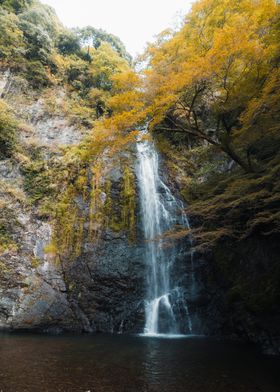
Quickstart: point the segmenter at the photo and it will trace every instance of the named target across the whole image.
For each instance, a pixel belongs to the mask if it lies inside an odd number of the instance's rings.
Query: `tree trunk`
[[[225,153],[231,157],[233,161],[237,163],[239,166],[243,168],[243,169],[246,173],[250,173],[254,172],[254,171],[251,165],[250,165],[239,156],[234,150],[230,144],[229,140],[224,140],[221,144],[221,148]]]

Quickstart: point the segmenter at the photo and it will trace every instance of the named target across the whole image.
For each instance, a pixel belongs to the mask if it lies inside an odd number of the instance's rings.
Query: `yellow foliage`
[[[279,43],[276,43],[274,33],[275,23],[279,17],[279,8],[273,0],[256,1],[242,0],[202,0],[195,4],[191,12],[186,18],[186,22],[183,28],[170,39],[148,48],[149,70],[146,74],[146,86],[151,92],[153,99],[152,113],[158,112],[165,113],[168,108],[172,107],[183,92],[194,84],[202,80],[210,84],[209,90],[213,93],[207,97],[214,105],[223,105],[223,109],[236,104],[235,100],[247,99],[255,91],[256,81],[268,72],[272,61],[279,49]],[[162,117],[157,113],[157,123]]]

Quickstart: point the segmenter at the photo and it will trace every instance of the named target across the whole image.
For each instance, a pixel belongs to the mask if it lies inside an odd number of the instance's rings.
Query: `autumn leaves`
[[[214,145],[226,154],[246,171],[256,170],[247,153],[252,141],[252,128],[248,137],[243,137],[248,127],[243,121],[250,122],[248,107],[252,107],[255,101],[260,99],[262,90],[265,89],[271,74],[276,72],[278,62],[280,37],[279,28],[279,7],[274,0],[255,1],[251,0],[203,0],[196,3],[190,13],[186,16],[184,25],[180,31],[162,33],[157,41],[149,46],[142,59],[146,66],[137,74],[131,70],[114,76],[115,95],[109,101],[113,114],[110,119],[106,119],[104,125],[123,130],[134,129],[148,118],[152,129],[162,129],[189,135],[193,143],[207,142]],[[242,142],[239,138],[242,133]]]

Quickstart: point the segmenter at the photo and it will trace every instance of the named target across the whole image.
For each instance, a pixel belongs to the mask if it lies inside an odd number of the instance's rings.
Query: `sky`
[[[152,42],[154,36],[169,27],[174,27],[179,21],[181,16],[185,15],[190,8],[192,0],[42,0],[43,3],[50,5],[56,10],[57,14],[64,25],[68,27],[81,27],[89,25],[97,28],[101,28],[119,37],[124,43],[129,53],[134,56],[138,53],[141,53],[145,47],[146,42]]]

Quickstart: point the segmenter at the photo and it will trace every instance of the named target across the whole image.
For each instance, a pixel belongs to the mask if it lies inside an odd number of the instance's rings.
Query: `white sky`
[[[189,10],[192,0],[42,0],[43,3],[48,4],[54,7],[60,19],[66,27],[81,27],[89,25],[97,28],[101,28],[110,33],[117,35],[124,43],[128,51],[133,55],[143,52],[146,42],[152,41],[154,36],[163,30],[178,23],[179,15],[184,15]]]

